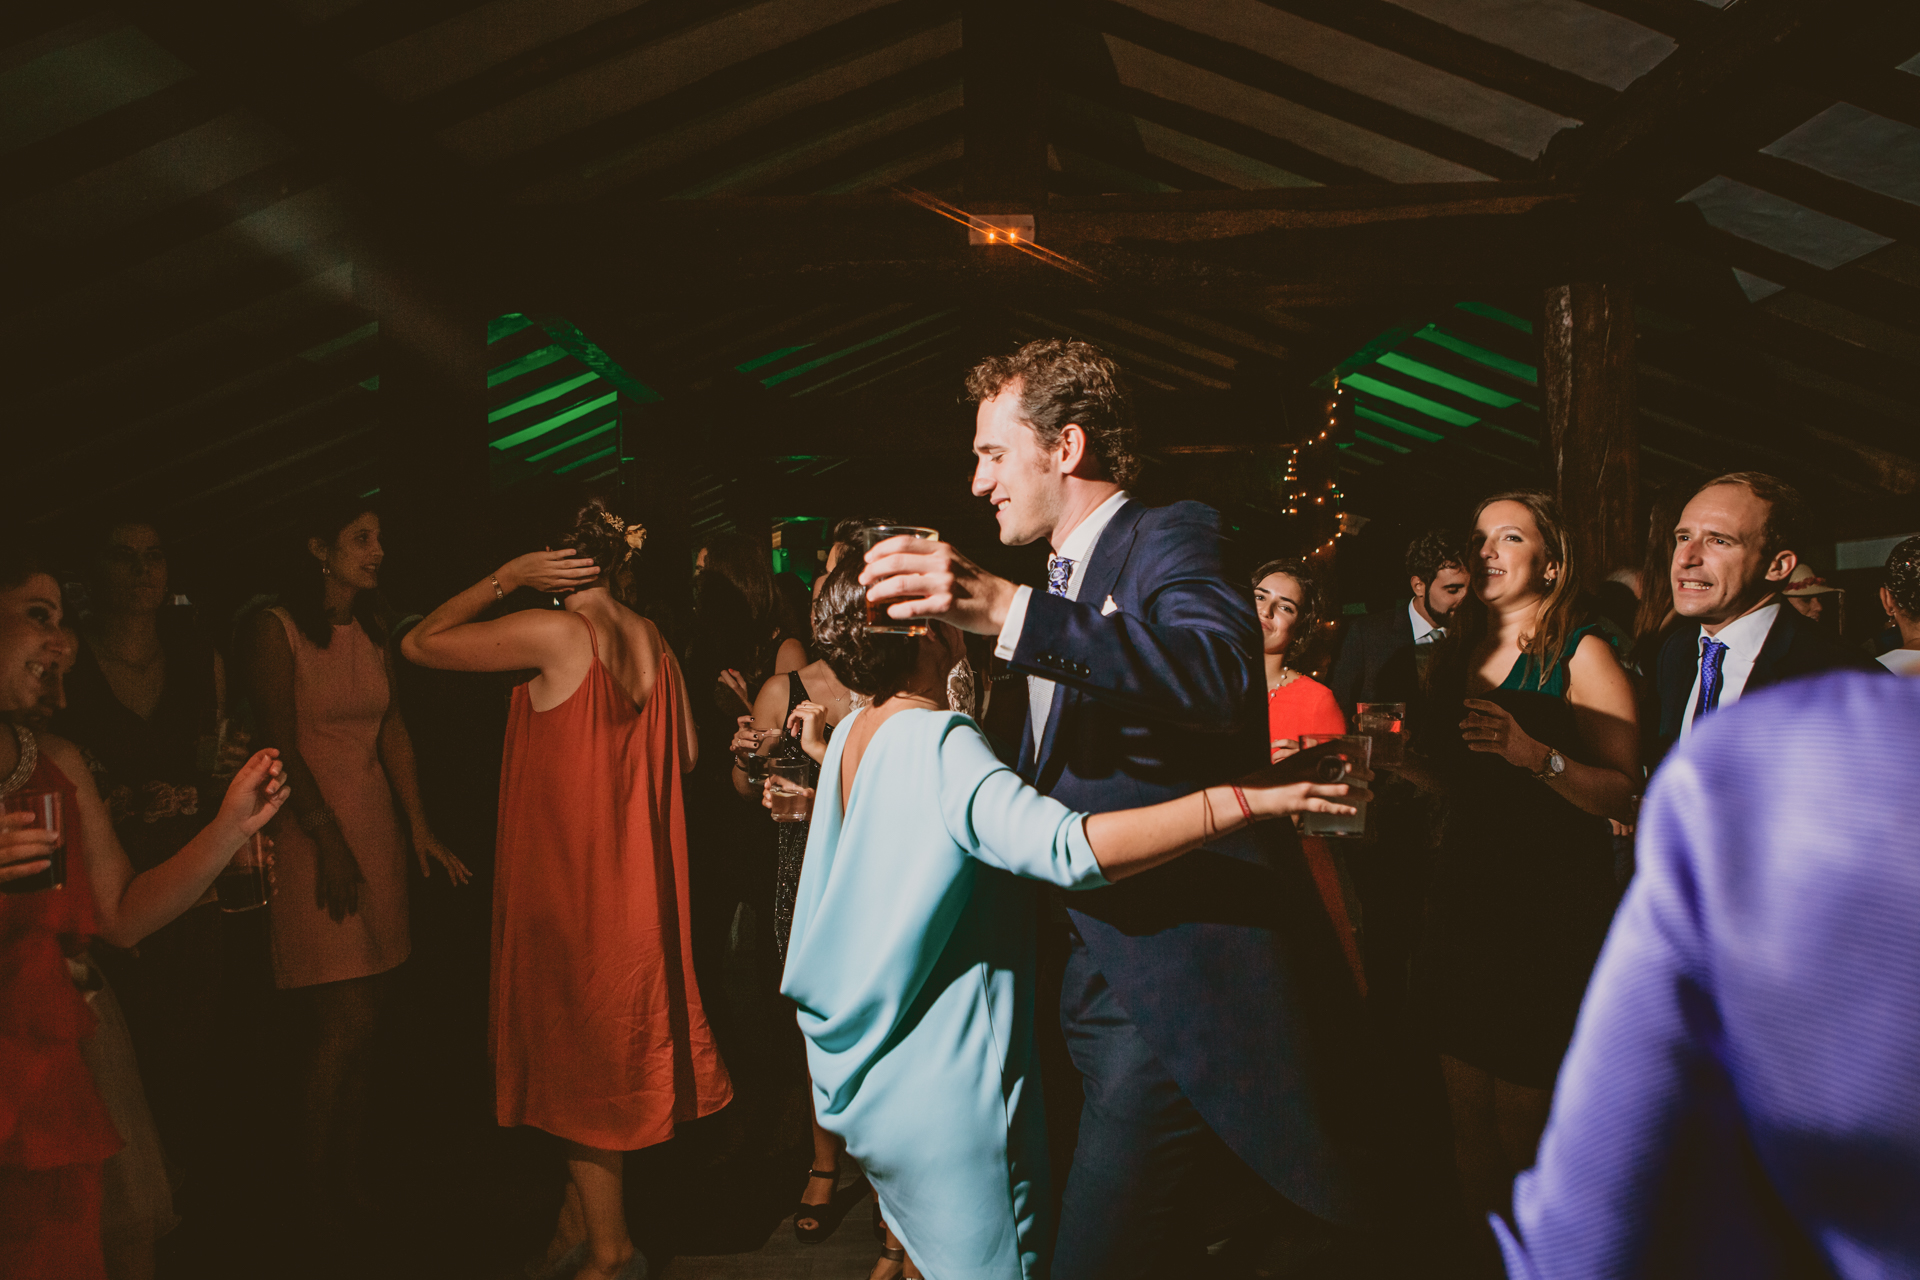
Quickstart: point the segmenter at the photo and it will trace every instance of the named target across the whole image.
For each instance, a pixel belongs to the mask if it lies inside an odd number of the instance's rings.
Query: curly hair
[[[1909,618],[1920,618],[1920,534],[1905,539],[1892,549],[1885,566],[1885,585],[1896,609]]]
[[[1020,417],[1032,428],[1043,450],[1056,448],[1065,425],[1078,424],[1087,435],[1088,448],[1107,478],[1125,487],[1134,483],[1140,471],[1137,430],[1131,397],[1115,363],[1088,343],[1065,339],[1045,339],[1028,342],[1011,355],[993,356],[982,361],[967,374],[966,391],[973,403],[988,401],[1018,382]]]
[[[890,633],[875,633],[868,628],[866,588],[858,581],[864,562],[844,556],[825,581],[814,601],[812,617],[815,645],[836,676],[849,690],[877,701],[894,692],[916,667],[919,645],[914,638]]]
[[[1270,575],[1281,574],[1294,578],[1300,587],[1299,610],[1285,657],[1286,665],[1297,670],[1306,670],[1305,662],[1315,654],[1322,629],[1319,624],[1328,612],[1326,591],[1316,572],[1309,562],[1301,559],[1284,558],[1267,561],[1252,574],[1251,585],[1256,588]]]
[[[1467,566],[1466,550],[1462,539],[1452,530],[1435,528],[1420,534],[1409,544],[1406,556],[1406,570],[1410,576],[1430,585],[1441,571],[1450,567],[1465,570]]]
[[[612,510],[603,497],[589,496],[559,521],[561,527],[555,530],[550,545],[556,548],[572,548],[578,556],[591,558],[603,577],[608,578],[637,551],[645,539],[645,530],[636,523],[631,523]]]

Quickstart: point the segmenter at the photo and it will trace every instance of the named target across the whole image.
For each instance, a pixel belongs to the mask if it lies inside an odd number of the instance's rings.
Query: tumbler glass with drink
[[[1386,770],[1398,770],[1404,761],[1406,703],[1362,702],[1356,704],[1355,732],[1371,739],[1371,767]]]
[[[270,897],[269,858],[263,833],[255,832],[247,840],[228,866],[215,879],[219,909],[229,913],[238,913],[264,906]]]
[[[1342,837],[1362,837],[1366,832],[1367,800],[1349,797],[1339,802],[1355,805],[1356,813],[1342,814],[1310,812],[1302,816],[1301,832],[1308,835]],[[1350,772],[1352,767],[1370,768],[1372,737],[1362,734],[1320,736],[1304,735],[1301,740],[1302,751],[1326,743],[1340,744],[1341,754],[1347,758],[1348,768],[1342,776]]]
[[[917,597],[896,597],[881,601],[869,600],[867,608],[867,627],[872,632],[910,636],[924,636],[930,633],[929,623],[918,619],[896,620],[887,613],[891,606]],[[858,549],[862,555],[873,547],[892,538],[904,536],[927,541],[939,541],[938,531],[930,528],[889,525],[875,525],[862,528],[858,534]]]
[[[815,792],[811,762],[804,759],[798,761],[774,760],[767,771],[771,787],[771,809],[775,822],[804,822],[810,819]]]
[[[59,844],[46,855],[50,864],[45,870],[32,875],[0,882],[0,892],[25,893],[64,888],[66,882],[67,860],[63,834],[63,806],[61,792],[49,790],[23,790],[7,795],[4,804],[4,812],[30,814],[34,820],[25,828],[47,830],[62,838]],[[18,861],[38,861],[38,857]]]

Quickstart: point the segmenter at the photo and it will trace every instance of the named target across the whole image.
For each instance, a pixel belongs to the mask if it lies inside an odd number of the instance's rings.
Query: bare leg
[[[360,1206],[366,1197],[358,1184],[357,1158],[365,1123],[367,1087],[371,1072],[371,1052],[385,993],[384,974],[319,985],[306,991],[313,1038],[312,1056],[301,1084],[300,1156],[304,1171],[324,1211],[335,1213]]]
[[[1534,1164],[1539,1142],[1549,1115],[1552,1097],[1552,1090],[1528,1087],[1493,1078],[1494,1119],[1507,1173],[1504,1194],[1496,1208],[1505,1214],[1510,1208],[1512,1178]]]
[[[566,1143],[566,1158],[573,1189],[581,1209],[590,1250],[589,1262],[577,1273],[577,1280],[613,1280],[636,1252],[625,1221],[623,1201],[623,1152],[600,1150],[572,1142]]]
[[[886,1231],[882,1257],[877,1260],[868,1280],[924,1280],[923,1274],[910,1257],[906,1257],[899,1241],[889,1227]]]
[[[570,1178],[566,1185],[562,1205],[558,1214],[554,1233],[539,1264],[541,1272],[549,1269],[576,1246],[586,1238],[587,1230],[578,1188]]]
[[[1489,1073],[1442,1054],[1441,1061],[1451,1119],[1456,1165],[1465,1209],[1476,1222],[1504,1203],[1511,1174],[1501,1147],[1495,1119],[1494,1080]]]

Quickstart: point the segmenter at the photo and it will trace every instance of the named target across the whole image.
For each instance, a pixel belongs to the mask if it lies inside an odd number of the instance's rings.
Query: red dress
[[[24,787],[62,793],[69,879],[63,889],[0,895],[0,1272],[10,1280],[105,1280],[101,1240],[101,1165],[123,1145],[81,1054],[81,1041],[93,1033],[97,1021],[73,982],[65,957],[82,953],[95,930],[94,912],[79,835],[75,786],[43,756]]]
[[[1269,691],[1269,738],[1297,740],[1304,736],[1334,736],[1348,733],[1345,716],[1330,689],[1303,674],[1287,685]],[[1331,918],[1348,963],[1362,995],[1367,991],[1363,966],[1330,843],[1325,837],[1303,835],[1300,843],[1323,902]]]
[[[496,1114],[500,1125],[529,1125],[600,1150],[633,1150],[670,1139],[676,1123],[711,1113],[731,1100],[731,1085],[704,1014],[693,967],[677,667],[666,649],[647,704],[639,709],[599,660],[592,624],[583,617],[595,648],[588,674],[570,697],[547,711],[534,710],[526,683],[513,691],[504,753],[494,906],[490,1046],[496,1073]]]

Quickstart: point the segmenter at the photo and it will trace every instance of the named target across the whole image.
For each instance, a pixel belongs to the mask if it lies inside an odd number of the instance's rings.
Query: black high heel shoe
[[[831,1193],[829,1201],[823,1204],[813,1204],[803,1201],[798,1203],[794,1214],[796,1238],[802,1243],[817,1244],[830,1237],[839,1224],[839,1218],[835,1215]],[[823,1171],[810,1169],[808,1173],[809,1179],[822,1179],[837,1187],[838,1170]],[[816,1225],[807,1228],[802,1223],[809,1220]]]

